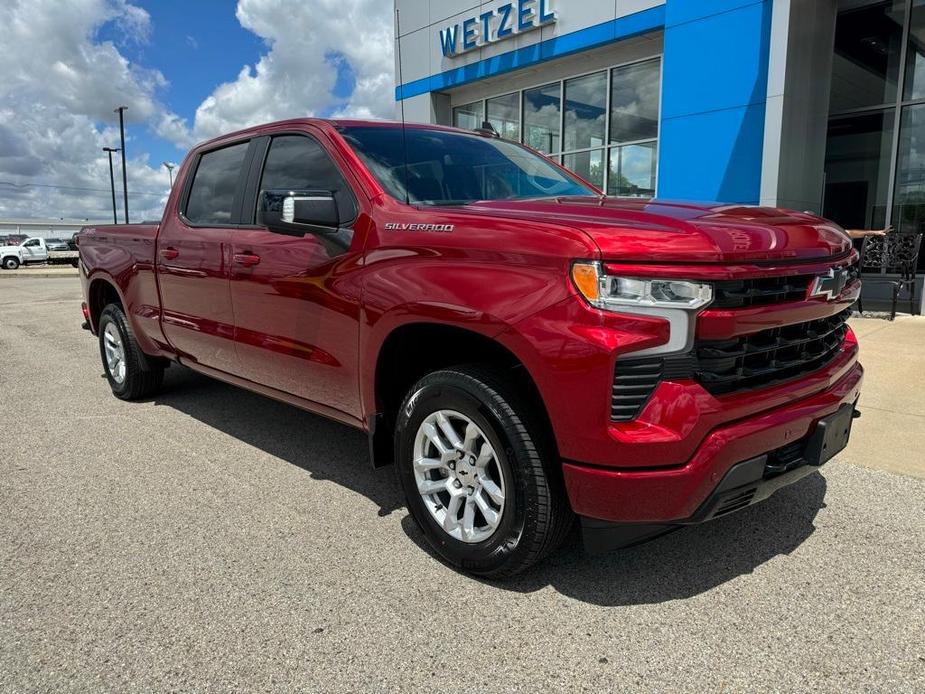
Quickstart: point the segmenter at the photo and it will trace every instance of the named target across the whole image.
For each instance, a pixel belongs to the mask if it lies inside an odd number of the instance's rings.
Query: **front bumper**
[[[651,534],[658,534],[643,526],[670,526],[700,522],[716,516],[703,510],[712,495],[729,491],[730,478],[746,484],[757,480],[743,478],[741,469],[758,470],[758,463],[753,461],[763,459],[761,477],[769,455],[808,439],[815,430],[819,420],[857,402],[863,377],[863,368],[852,358],[849,368],[829,387],[812,395],[715,428],[702,441],[688,461],[680,466],[652,468],[609,468],[566,461],[563,466],[566,485],[573,510],[584,518],[584,527],[599,530],[614,524],[635,524],[640,540]],[[798,466],[779,481],[766,480],[765,492],[756,493],[754,501],[764,498],[781,486],[815,470],[816,466]]]
[[[588,553],[599,554],[640,543],[687,525],[698,524],[734,513],[766,499],[778,490],[792,484],[817,471],[822,464],[815,461],[817,451],[810,450],[818,445],[819,434],[825,432],[818,432],[783,448],[734,465],[700,507],[690,518],[663,524],[651,523],[616,523],[582,516],[583,543]],[[851,417],[860,417],[853,403],[849,413]]]

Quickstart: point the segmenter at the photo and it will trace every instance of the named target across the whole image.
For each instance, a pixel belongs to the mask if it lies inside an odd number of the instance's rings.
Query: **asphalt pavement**
[[[2,282],[0,292],[0,692],[175,691],[571,692],[634,689],[657,691],[925,691],[925,480],[880,469],[877,461],[859,460],[854,445],[816,474],[744,512],[603,557],[586,557],[574,542],[538,568],[506,584],[482,582],[451,570],[430,553],[404,507],[391,470],[370,470],[364,437],[351,429],[175,367],[168,371],[164,392],[148,402],[126,403],[113,398],[103,377],[96,341],[80,328],[79,285],[72,277]],[[921,369],[909,399],[922,406]],[[869,437],[863,416],[856,424],[855,438]],[[894,455],[924,456],[908,449]]]

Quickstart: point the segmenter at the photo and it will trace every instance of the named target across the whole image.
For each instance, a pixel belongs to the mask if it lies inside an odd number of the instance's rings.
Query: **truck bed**
[[[156,239],[159,223],[140,223],[136,224],[106,225],[85,227],[78,233],[78,246],[81,263],[81,280],[91,301],[103,301],[96,291],[96,287],[113,286],[118,288],[120,299],[127,313],[146,317],[143,330],[151,332],[155,340],[161,336],[159,324],[160,310],[155,273]],[[139,339],[143,347],[156,353],[156,347],[145,334],[140,334]]]
[[[152,268],[155,258],[155,244],[159,223],[145,223],[104,225],[84,227],[79,233],[78,247],[80,256],[90,272],[102,266],[101,257],[105,253],[105,266],[110,273],[115,269],[114,260],[120,260],[124,263],[132,262]]]

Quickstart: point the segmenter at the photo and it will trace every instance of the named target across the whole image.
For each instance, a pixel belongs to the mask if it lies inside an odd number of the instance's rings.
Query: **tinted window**
[[[542,157],[519,145],[499,139],[448,131],[408,128],[403,139],[402,129],[395,127],[348,127],[341,127],[341,132],[383,187],[396,199],[420,204],[449,205],[485,200],[528,198],[574,195],[597,195],[593,191]]]
[[[200,159],[192,184],[186,209],[186,216],[191,222],[199,224],[229,224],[232,220],[232,206],[240,172],[248,146],[246,142],[203,154]]]
[[[855,7],[838,12],[835,35],[830,104],[831,113],[857,108],[878,105],[895,100],[901,60],[905,0],[884,0],[879,2],[849,3]]]
[[[306,190],[332,192],[337,203],[340,219],[349,221],[355,217],[356,210],[351,192],[336,166],[322,147],[314,140],[305,136],[276,136],[272,141],[266,159],[260,187],[261,191],[266,190]]]

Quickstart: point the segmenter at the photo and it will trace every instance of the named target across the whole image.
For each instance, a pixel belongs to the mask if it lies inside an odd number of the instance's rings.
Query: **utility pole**
[[[118,223],[117,217],[113,170],[112,153],[120,151],[118,148],[103,147],[103,151],[108,153],[110,177],[112,200],[113,221],[114,225]]]
[[[129,107],[121,106],[113,111],[119,113],[119,118],[121,145],[122,173],[123,181],[124,211],[125,224],[129,223],[128,195],[127,186],[127,176],[125,146],[124,121],[124,112]]]
[[[173,182],[172,173],[175,167],[175,165],[169,162],[165,161],[163,165],[168,171],[169,176],[170,188],[172,189]]]

